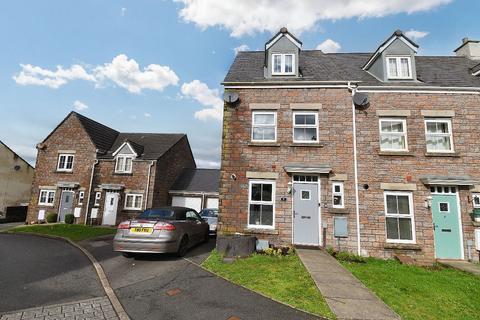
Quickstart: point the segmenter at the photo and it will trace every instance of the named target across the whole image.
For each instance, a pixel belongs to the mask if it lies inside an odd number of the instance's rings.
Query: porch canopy
[[[288,164],[284,166],[284,170],[288,173],[304,173],[323,174],[327,174],[331,172],[332,170],[331,166],[326,164],[311,164],[295,163],[291,163],[293,164]]]
[[[102,184],[98,186],[103,190],[107,190],[120,191],[124,189],[124,185],[118,184]]]
[[[457,176],[449,176],[429,175],[420,176],[420,181],[426,185],[443,185],[466,186],[472,186],[479,183],[479,181],[472,179],[469,175]]]

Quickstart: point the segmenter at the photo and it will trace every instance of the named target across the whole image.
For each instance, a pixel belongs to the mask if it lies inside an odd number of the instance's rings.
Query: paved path
[[[317,286],[326,300],[331,309],[336,315],[338,319],[374,320],[400,319],[400,317],[395,313],[356,278],[332,257],[323,251],[319,250],[297,249],[298,254],[303,263],[312,276]]]
[[[204,320],[216,320],[237,319],[246,320],[319,319],[315,316],[293,309],[226,281],[204,270],[196,265],[208,257],[209,252],[214,248],[214,239],[208,243],[197,247],[187,253],[186,259],[181,259],[171,255],[144,255],[134,259],[127,259],[112,251],[111,239],[82,242],[83,246],[92,253],[101,264],[106,273],[110,283],[126,311],[132,319],[144,320]]]
[[[13,222],[9,223],[0,223],[0,231],[2,231],[18,226],[25,225],[25,223],[23,222]]]
[[[0,234],[0,313],[8,311],[81,300],[104,296],[105,294],[100,284],[96,273],[89,260],[81,251],[64,241],[23,234]]]
[[[480,276],[480,266],[478,263],[474,263],[466,261],[452,260],[439,260],[439,262],[443,264],[462,271],[470,273],[475,275]]]
[[[84,320],[88,319],[93,320],[117,320],[118,318],[107,296],[98,298],[48,306],[42,307],[32,308],[4,314],[0,314],[0,320]]]

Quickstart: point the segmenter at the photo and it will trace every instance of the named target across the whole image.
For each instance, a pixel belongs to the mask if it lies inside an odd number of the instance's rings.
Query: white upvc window
[[[394,56],[396,57],[389,56],[387,59],[387,75],[389,79],[412,79],[411,58],[408,56]]]
[[[382,118],[379,120],[380,140],[380,151],[408,151],[407,136],[406,119],[392,118]]]
[[[397,192],[389,191],[384,193],[386,229],[387,242],[404,243],[415,243],[415,228],[413,206],[413,200],[412,193],[408,192]]]
[[[271,142],[276,142],[277,120],[277,112],[252,112],[252,128],[251,141]]]
[[[118,173],[132,173],[132,169],[133,157],[132,155],[119,155],[116,157],[116,161],[115,172]]]
[[[39,199],[38,205],[49,206],[54,206],[55,194],[55,190],[40,190]]]
[[[425,123],[426,141],[427,152],[431,152],[446,153],[454,151],[453,145],[452,132],[452,128],[451,119],[443,119],[425,119]]]
[[[257,228],[274,229],[275,211],[275,182],[266,180],[249,180],[249,197],[248,220],[248,227],[253,228]]]
[[[85,192],[84,191],[80,191],[78,197],[78,205],[82,205],[83,204]]]
[[[295,55],[293,54],[272,54],[272,74],[275,75],[290,75],[295,74]]]
[[[293,112],[293,142],[306,143],[314,143],[318,142],[318,113],[314,112]]]
[[[333,182],[332,185],[332,207],[335,208],[344,208],[344,186],[343,182]]]
[[[74,155],[70,154],[59,154],[57,166],[57,171],[64,171],[68,172],[73,170]]]
[[[473,193],[472,195],[473,207],[476,208],[480,208],[480,193]]]
[[[139,194],[126,194],[125,201],[125,209],[132,210],[140,210],[142,209],[142,205],[143,195]]]
[[[101,197],[102,193],[101,192],[97,192],[96,191],[95,196],[94,206],[98,206],[100,205]]]

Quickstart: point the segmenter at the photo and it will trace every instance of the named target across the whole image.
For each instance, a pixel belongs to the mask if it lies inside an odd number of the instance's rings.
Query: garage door
[[[173,196],[172,199],[172,205],[175,206],[179,206],[191,208],[197,210],[195,211],[200,211],[201,209],[202,198],[200,197],[189,197],[177,196]]]
[[[207,198],[207,203],[206,207],[209,208],[214,208],[218,209],[219,201],[219,199],[217,198]]]

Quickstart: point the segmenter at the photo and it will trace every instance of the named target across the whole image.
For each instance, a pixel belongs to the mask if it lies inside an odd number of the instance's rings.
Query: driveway
[[[213,240],[190,251],[184,259],[178,258],[172,255],[146,255],[133,259],[127,259],[112,250],[111,238],[106,239],[90,241],[80,243],[91,252],[102,265],[113,288],[123,306],[132,319],[173,319],[177,320],[196,319],[240,319],[244,320],[249,319],[319,319],[316,317],[290,308],[224,280],[204,270],[196,265],[204,261],[215,244]]]
[[[86,299],[103,296],[104,292],[99,283],[97,275],[90,262],[86,256],[76,248],[63,241],[27,235],[13,234],[0,234],[0,313],[10,311],[40,306]]]

